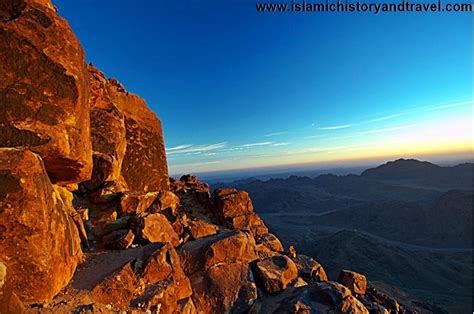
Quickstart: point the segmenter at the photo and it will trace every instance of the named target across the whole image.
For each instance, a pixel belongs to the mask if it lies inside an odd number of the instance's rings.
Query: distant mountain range
[[[451,189],[472,189],[474,167],[474,163],[467,163],[461,164],[451,167],[442,167],[426,161],[420,161],[412,159],[400,159],[395,161],[392,161],[378,167],[364,171],[361,175],[362,177],[392,183],[392,184],[425,188],[432,189],[436,189],[445,191]]]
[[[329,273],[335,276],[337,270],[345,267],[367,273],[371,280],[386,282],[420,298],[436,303],[454,313],[460,313],[470,310],[472,294],[472,247],[473,183],[474,163],[466,163],[450,167],[442,167],[429,162],[410,159],[399,159],[365,171],[358,175],[337,176],[330,174],[309,177],[291,176],[285,179],[270,179],[265,181],[253,178],[213,185],[217,187],[229,186],[248,191],[253,199],[256,210],[260,213],[272,230],[289,244],[296,243],[296,250],[319,259],[328,268]]]

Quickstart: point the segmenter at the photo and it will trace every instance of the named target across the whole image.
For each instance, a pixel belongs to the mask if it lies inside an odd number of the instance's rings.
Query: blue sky
[[[374,157],[379,155],[406,157],[451,152],[456,154],[472,148],[472,89],[473,85],[472,14],[464,13],[440,14],[395,13],[382,15],[321,13],[281,14],[256,13],[255,2],[245,0],[131,1],[93,0],[71,1],[55,1],[61,15],[67,19],[86,50],[87,59],[109,76],[118,78],[128,90],[142,96],[162,120],[171,173],[195,172]]]

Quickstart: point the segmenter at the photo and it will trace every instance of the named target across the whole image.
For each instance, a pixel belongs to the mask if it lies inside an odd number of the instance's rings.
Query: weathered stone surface
[[[64,184],[74,183],[89,179],[92,168],[92,154],[90,137],[88,96],[89,86],[83,50],[66,21],[58,16],[47,1],[17,0],[3,0],[0,9],[0,69],[2,76],[0,83],[0,147],[27,148],[39,154],[43,159],[47,173],[53,183]]]
[[[369,312],[365,306],[358,300],[353,296],[351,295],[343,300],[338,310],[342,313],[353,314],[369,314]]]
[[[175,216],[180,205],[180,201],[179,197],[172,192],[170,191],[162,191],[158,196],[156,200],[156,206],[158,206],[159,210],[162,211],[168,211]]]
[[[94,287],[91,292],[92,299],[96,302],[104,304],[109,304],[113,306],[113,308],[123,310],[128,309],[131,301],[135,293],[137,279],[134,273],[131,263],[127,263],[117,271],[101,282]]]
[[[223,231],[213,236],[198,239],[194,241],[190,241],[179,248],[179,252],[183,268],[188,276],[200,271],[208,269],[210,267],[219,263],[234,263],[240,261],[250,262],[256,259],[255,242],[252,236],[245,232],[234,230],[232,231]]]
[[[127,143],[126,137],[125,116],[112,101],[107,90],[108,81],[100,71],[90,65],[88,66],[90,82],[90,108],[91,130],[92,146],[94,153],[94,164],[92,177],[90,181],[84,183],[88,189],[92,190],[100,186],[106,182],[119,181],[124,181],[121,175],[122,165],[125,155]]]
[[[186,301],[193,293],[190,282],[182,269],[179,257],[177,253],[173,247],[169,245],[163,245],[152,252],[146,259],[143,271],[143,279],[146,284],[145,290],[141,296],[133,302],[139,304],[141,309],[150,310],[159,310],[160,313],[175,313],[176,310],[181,307],[185,310],[193,312],[194,304],[185,304],[190,302]]]
[[[144,212],[151,206],[158,196],[157,192],[140,193],[138,192],[127,192],[122,195],[120,202],[119,210],[122,215],[130,214],[134,214],[138,215]]]
[[[129,247],[133,242],[135,238],[135,236],[131,230],[117,230],[103,237],[102,240],[103,247],[107,249],[112,249],[116,250],[125,249]]]
[[[235,189],[227,188],[229,189],[217,189],[214,193],[214,197],[217,214],[225,221],[229,218],[240,216],[253,213],[253,205],[247,192],[241,191],[240,192]]]
[[[69,282],[82,255],[79,234],[73,221],[69,216],[74,210],[68,200],[67,191],[63,189],[55,189],[49,179],[39,156],[29,151],[13,149],[0,149],[0,259],[5,265],[8,271],[7,282],[11,284],[12,290],[24,304],[40,303],[50,299]]]
[[[212,266],[205,272],[195,274],[190,277],[194,291],[193,298],[195,304],[198,312],[225,313],[229,312],[236,313],[246,313],[252,304],[257,298],[257,288],[252,275],[248,262],[236,262],[234,263],[220,263]]]
[[[287,288],[288,285],[298,277],[298,271],[296,265],[291,259],[283,255],[269,257],[256,263],[255,266],[255,272],[258,279],[265,291],[270,294],[279,292]]]
[[[357,295],[364,295],[366,291],[367,285],[367,281],[365,276],[356,272],[351,271],[347,270],[342,270],[339,275],[338,282],[342,284],[351,290],[351,292]]]
[[[190,235],[195,239],[205,237],[216,234],[217,232],[217,226],[213,224],[211,224],[201,220],[194,220],[190,221],[187,228]]]
[[[148,214],[139,216],[135,226],[136,233],[142,240],[150,242],[160,242],[169,243],[175,246],[179,245],[179,238],[171,225],[164,215],[158,213],[154,214]]]
[[[337,305],[341,304],[344,299],[351,295],[350,290],[344,286],[338,283],[334,282],[327,281],[325,282],[318,282],[313,285],[314,289],[321,301],[327,304],[332,305]]]
[[[92,104],[92,131],[94,142],[94,147],[99,152],[110,156],[109,179],[123,180],[129,191],[138,191],[143,192],[169,190],[168,172],[161,122],[148,107],[144,100],[133,94],[126,91],[122,85],[113,79],[106,80],[101,72],[91,66],[89,70],[93,83],[92,102],[98,102]],[[103,138],[99,132],[108,127],[110,133]],[[123,154],[123,125],[125,129],[125,154]],[[109,137],[117,134],[115,140]],[[117,174],[120,167],[120,176]]]
[[[312,258],[305,255],[300,254],[293,258],[292,258],[296,265],[298,269],[300,276],[305,280],[309,282],[313,280],[316,281],[327,281],[328,279],[326,273],[323,268],[322,265],[317,262]]]
[[[262,245],[275,252],[283,252],[284,250],[283,246],[280,241],[274,234],[269,233],[264,233],[255,237],[256,243]]]

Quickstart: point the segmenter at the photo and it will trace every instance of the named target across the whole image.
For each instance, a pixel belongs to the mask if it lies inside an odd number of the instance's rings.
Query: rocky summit
[[[233,189],[210,190],[208,185],[189,175],[177,180],[169,177],[160,121],[141,98],[128,92],[117,80],[108,78],[92,65],[86,66],[82,47],[65,20],[60,17],[49,0],[2,0],[0,4],[0,67],[2,71],[0,82],[0,313],[141,313],[415,313],[418,309],[374,288],[365,276],[348,270],[342,270],[337,283],[327,276],[323,266],[311,257],[298,254],[292,247],[284,248],[280,239],[269,231],[264,222],[254,211],[252,201],[246,192]]]

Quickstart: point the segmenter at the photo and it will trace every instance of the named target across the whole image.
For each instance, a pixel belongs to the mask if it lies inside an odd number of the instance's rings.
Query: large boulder
[[[90,178],[92,167],[92,156],[89,121],[89,84],[83,49],[65,20],[59,17],[49,1],[27,0],[2,0],[0,7],[0,69],[2,76],[0,83],[0,147],[27,148],[37,153],[42,157],[47,172],[52,182],[60,184],[76,183]]]
[[[221,263],[232,263],[240,261],[251,262],[257,258],[256,251],[256,246],[254,238],[249,234],[245,232],[237,230],[231,231],[223,231],[213,236],[202,238],[188,242],[178,249],[182,261],[183,267],[187,275],[191,275],[198,271],[205,270],[214,265]]]
[[[230,311],[235,312],[245,312],[257,297],[257,291],[249,263],[257,258],[254,238],[249,233],[235,230],[233,231],[222,231],[218,234],[188,242],[181,247],[179,252],[184,270],[190,278],[194,293],[192,297],[198,312],[209,313],[222,313]]]
[[[317,262],[312,258],[305,255],[297,254],[293,259],[297,266],[300,275],[304,280],[309,281],[327,281],[328,278],[324,269],[321,264]]]
[[[154,214],[149,214],[143,215],[138,217],[134,225],[137,234],[141,240],[152,243],[157,242],[171,243],[174,247],[179,245],[180,241],[178,236],[169,222],[165,216],[161,214],[158,213]]]
[[[120,83],[113,79],[106,79],[103,74],[92,66],[88,66],[91,77],[92,92],[91,109],[91,127],[94,151],[101,154],[95,159],[103,165],[94,165],[95,168],[103,168],[107,175],[105,175],[94,182],[93,186],[97,185],[100,181],[115,180],[123,181],[128,190],[141,192],[169,190],[168,171],[161,122],[149,108],[143,99],[126,91]]]
[[[351,271],[347,270],[342,270],[339,275],[338,282],[350,289],[352,293],[358,295],[364,295],[366,291],[367,287],[367,280],[365,276],[356,272]]]
[[[7,271],[6,282],[24,304],[41,303],[49,300],[69,282],[82,256],[78,231],[71,217],[74,210],[70,202],[72,197],[67,190],[52,186],[40,157],[29,151],[13,149],[0,149],[0,261],[4,264]]]
[[[287,288],[289,284],[297,278],[298,274],[298,270],[296,265],[289,257],[282,255],[275,256],[272,256],[260,261],[255,264],[255,269],[256,275],[262,286],[267,293],[271,294],[279,292]]]

